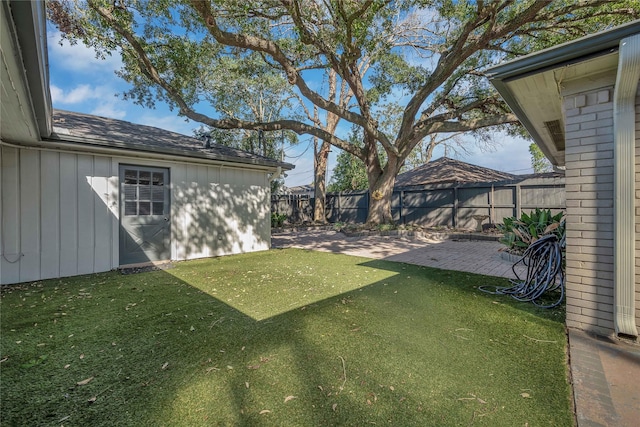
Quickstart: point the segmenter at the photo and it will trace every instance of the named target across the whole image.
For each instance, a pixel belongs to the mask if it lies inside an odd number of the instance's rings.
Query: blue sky
[[[81,44],[71,45],[65,41],[60,45],[60,34],[55,27],[48,25],[48,43],[52,100],[54,108],[102,116],[157,127],[187,135],[193,135],[193,130],[199,127],[199,123],[188,121],[178,116],[176,111],[170,111],[166,104],[157,103],[155,109],[149,109],[121,99],[118,94],[128,89],[128,84],[115,75],[114,71],[120,68],[120,57],[111,57],[104,60],[96,59],[93,51]],[[470,148],[471,153],[458,159],[466,162],[516,174],[532,173],[528,151],[529,141],[496,134],[495,139],[497,146],[494,152],[483,152],[474,147]],[[297,146],[287,148],[285,161],[296,166],[294,170],[289,171],[285,182],[288,187],[313,183],[313,143],[311,138],[303,135]],[[329,160],[329,176],[334,165],[338,149],[333,147]],[[444,151],[436,149],[434,159],[442,156]]]

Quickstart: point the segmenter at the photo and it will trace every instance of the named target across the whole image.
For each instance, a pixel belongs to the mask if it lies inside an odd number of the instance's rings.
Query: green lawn
[[[477,291],[477,285],[506,285],[504,279],[334,254],[289,249],[178,263],[170,270],[127,275],[114,272],[5,287],[1,295],[1,425],[220,426],[240,425],[277,426],[391,425],[396,426],[571,426],[572,418],[565,352],[564,312],[538,310],[528,305]]]

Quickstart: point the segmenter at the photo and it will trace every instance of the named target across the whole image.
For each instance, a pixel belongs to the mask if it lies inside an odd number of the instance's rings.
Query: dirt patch
[[[123,267],[119,269],[120,273],[124,275],[142,273],[146,272],[162,270],[166,270],[174,268],[174,265],[169,262],[167,263],[146,265],[128,266]]]

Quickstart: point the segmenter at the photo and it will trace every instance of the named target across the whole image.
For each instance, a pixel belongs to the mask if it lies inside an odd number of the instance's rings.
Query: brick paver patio
[[[640,409],[640,345],[609,338],[596,337],[574,329],[569,329],[569,356],[577,425],[581,427],[634,427],[639,425]],[[272,234],[272,248],[294,247],[312,250],[326,251],[379,259],[383,259],[445,269],[471,272],[480,274],[513,278],[512,263],[501,258],[498,251],[503,245],[494,241],[444,240],[390,236],[372,236],[346,237],[343,233],[327,230],[299,230]],[[526,268],[520,264],[517,269],[520,279],[526,276]]]
[[[348,237],[342,233],[329,230],[286,231],[272,234],[272,248],[293,247],[352,255],[407,263],[443,269],[465,271],[479,274],[511,278],[515,278],[512,268],[513,263],[501,258],[498,250],[505,246],[495,241],[450,240],[432,239],[417,237],[382,236],[370,236]],[[516,270],[522,279],[526,276],[526,268],[519,263]]]

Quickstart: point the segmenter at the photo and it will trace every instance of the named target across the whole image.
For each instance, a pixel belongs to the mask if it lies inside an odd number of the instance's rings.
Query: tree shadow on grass
[[[68,425],[366,425],[370,423],[400,425],[457,425],[485,412],[494,426],[506,421],[544,419],[547,408],[534,407],[516,394],[519,408],[499,409],[509,403],[482,393],[484,381],[523,387],[518,379],[496,371],[493,378],[483,374],[455,371],[469,368],[463,363],[474,349],[466,341],[485,343],[486,335],[460,329],[481,330],[467,324],[473,316],[472,305],[488,305],[487,322],[501,311],[485,296],[475,296],[458,283],[451,285],[447,272],[388,262],[359,259],[350,274],[331,279],[346,286],[326,295],[319,290],[308,301],[301,298],[291,308],[276,304],[270,316],[263,304],[252,317],[230,305],[219,292],[225,274],[245,274],[248,266],[263,263],[259,275],[235,281],[251,288],[247,300],[269,299],[269,292],[291,288],[278,303],[290,301],[292,294],[313,295],[310,285],[331,291],[331,281],[323,283],[315,272],[296,272],[304,280],[284,282],[277,278],[263,279],[281,288],[263,292],[256,278],[274,273],[275,259],[284,255],[278,252],[182,263],[174,269],[124,276],[115,272],[8,287],[2,291],[2,386],[3,425],[63,424]],[[501,343],[489,344],[478,359],[488,366],[496,355],[511,357],[508,333]],[[346,257],[330,254],[309,254],[339,267]],[[459,299],[469,307],[458,314],[445,301]],[[532,317],[511,327],[544,328]],[[549,378],[546,373],[527,382],[533,389]],[[459,366],[452,371],[437,365],[452,364]],[[510,322],[501,318],[497,324],[501,327]],[[438,355],[430,355],[432,348],[439,348]],[[470,397],[475,393],[485,404]],[[348,287],[359,282],[363,287]]]

